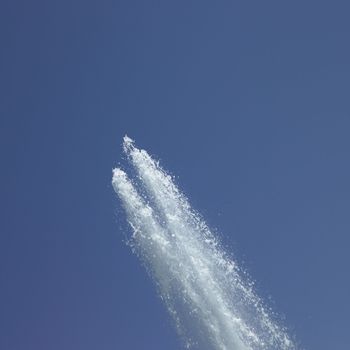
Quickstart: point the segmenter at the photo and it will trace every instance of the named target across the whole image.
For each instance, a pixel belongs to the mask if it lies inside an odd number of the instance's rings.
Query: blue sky
[[[305,349],[347,349],[350,309],[349,248],[350,167],[349,163],[350,91],[349,4],[344,1],[245,2],[172,1],[4,1],[0,5],[1,64],[0,69],[1,215],[0,234],[0,348],[5,350],[92,349],[179,349],[180,345],[150,280],[124,241],[129,232],[111,184],[111,169],[122,161],[121,142],[125,132],[161,160],[163,165],[177,176],[179,184],[210,225],[219,231],[225,244],[244,264],[257,282],[260,293],[267,298],[271,295],[275,309],[286,316],[286,323]]]

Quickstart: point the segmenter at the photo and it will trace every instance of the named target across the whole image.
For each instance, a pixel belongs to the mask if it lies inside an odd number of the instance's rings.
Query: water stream
[[[191,207],[185,195],[178,189],[171,176],[144,150],[138,149],[130,138],[124,136],[123,149],[131,166],[134,170],[134,175],[131,179],[124,171],[118,168],[114,169],[112,183],[115,191],[119,197],[125,210],[128,222],[132,229],[131,245],[155,283],[162,299],[174,321],[177,331],[182,338],[186,348],[205,350],[290,350],[296,348],[285,329],[277,322],[276,318],[254,291],[253,283],[221,246],[219,241],[203,220]]]

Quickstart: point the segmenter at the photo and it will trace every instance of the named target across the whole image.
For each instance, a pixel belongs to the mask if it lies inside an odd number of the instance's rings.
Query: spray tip
[[[126,173],[122,170],[119,168],[114,168],[112,171],[112,182],[113,182],[117,179],[121,178],[126,177]]]
[[[123,139],[123,148],[125,153],[128,153],[134,149],[134,139],[133,141],[130,137],[129,138],[126,134]]]

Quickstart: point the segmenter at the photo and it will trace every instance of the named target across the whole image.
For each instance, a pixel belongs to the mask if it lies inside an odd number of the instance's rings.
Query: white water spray
[[[253,285],[235,262],[230,259],[221,247],[218,241],[197,213],[192,210],[187,199],[178,189],[172,179],[146,151],[136,148],[132,140],[125,135],[123,146],[129,161],[136,171],[136,175],[133,181],[129,179],[125,172],[118,168],[113,170],[113,187],[120,198],[127,215],[127,219],[133,231],[131,242],[133,248],[143,262],[157,286],[161,297],[174,320],[177,330],[184,340],[187,348],[206,350],[291,350],[296,348],[284,328],[274,321],[272,314],[264,305],[253,289]]]

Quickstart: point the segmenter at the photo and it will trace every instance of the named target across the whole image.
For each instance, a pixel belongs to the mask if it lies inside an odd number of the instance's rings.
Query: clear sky
[[[94,1],[28,1],[2,0],[0,6],[1,63],[0,68],[0,154],[1,158],[0,233],[0,348],[4,350],[100,350],[179,349],[180,345],[163,307],[142,267],[123,241],[129,233],[125,219],[111,185],[111,170],[121,162],[121,142],[125,133],[161,160],[163,165],[178,177],[178,183],[211,226],[219,231],[225,244],[249,270],[264,297],[272,296],[272,303],[305,349],[341,350],[349,348],[350,280],[349,274],[350,184],[350,98],[350,4],[346,1]]]

